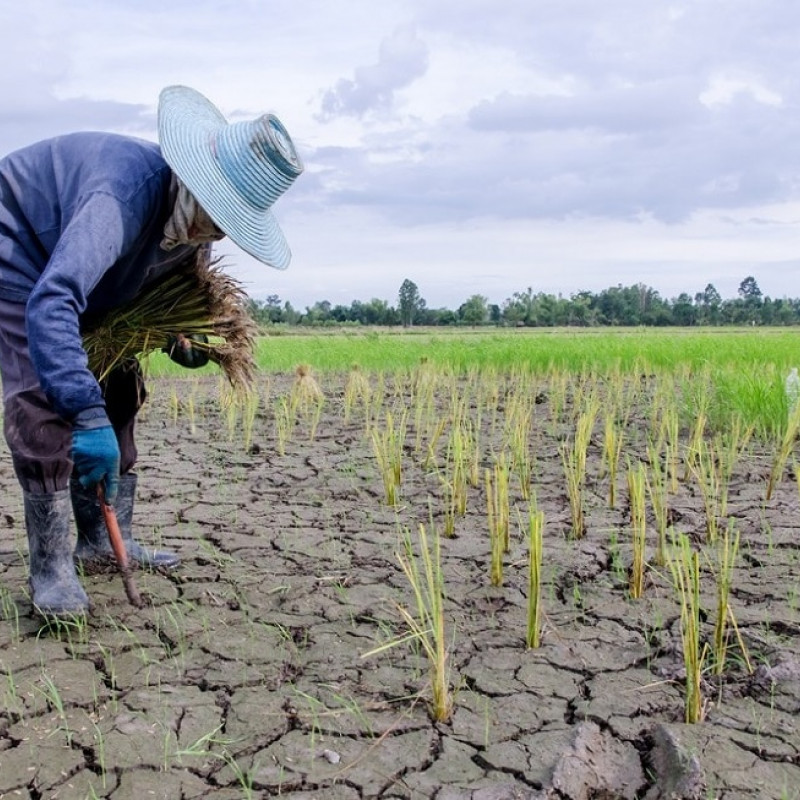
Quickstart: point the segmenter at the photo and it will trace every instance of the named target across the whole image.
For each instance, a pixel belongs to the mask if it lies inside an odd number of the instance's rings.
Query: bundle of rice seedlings
[[[306,411],[310,408],[321,404],[324,398],[323,392],[314,378],[308,365],[302,364],[297,366],[295,380],[291,391],[292,399],[292,403],[294,407]]]
[[[245,392],[252,386],[256,368],[253,352],[258,328],[247,311],[247,297],[241,285],[222,270],[218,261],[210,262],[201,249],[195,263],[183,270],[173,272],[147,289],[128,304],[110,312],[84,332],[83,343],[89,359],[89,367],[100,381],[106,378],[111,371],[131,358],[163,350],[176,335],[208,337],[208,342],[193,341],[192,346],[207,351],[210,360],[219,365],[234,389]]]

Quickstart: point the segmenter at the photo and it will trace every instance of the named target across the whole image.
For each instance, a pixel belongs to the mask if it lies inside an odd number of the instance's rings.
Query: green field
[[[785,328],[623,329],[537,329],[515,330],[413,329],[408,332],[377,330],[267,335],[259,339],[256,358],[261,369],[272,372],[284,372],[304,363],[319,371],[349,369],[355,364],[366,370],[387,371],[412,368],[423,360],[458,371],[474,368],[501,370],[523,369],[539,372],[555,368],[573,371],[644,370],[722,369],[737,368],[746,371],[773,367],[782,372],[800,361],[800,331]],[[153,359],[152,374],[175,374],[166,359]]]
[[[783,381],[791,366],[800,365],[800,331],[784,328],[606,329],[446,330],[435,329],[302,332],[262,336],[257,343],[257,362],[264,374],[293,372],[299,364],[309,365],[314,372],[347,371],[356,366],[367,372],[407,372],[424,362],[438,370],[460,373],[475,370],[508,374],[515,371],[544,375],[557,371],[575,375],[672,376],[685,401],[685,418],[697,412],[690,402],[700,384],[711,403],[706,412],[711,423],[723,428],[736,413],[760,435],[780,435],[788,414]],[[147,368],[151,377],[191,375],[160,355],[151,358]],[[210,366],[192,374],[212,374],[217,368]]]

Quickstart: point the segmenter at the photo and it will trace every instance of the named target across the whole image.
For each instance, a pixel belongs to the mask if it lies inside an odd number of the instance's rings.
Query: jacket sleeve
[[[79,319],[86,308],[88,296],[104,275],[130,248],[141,234],[145,224],[145,208],[138,214],[131,211],[132,206],[104,193],[96,193],[89,196],[72,217],[62,233],[46,267],[33,290],[27,303],[26,320],[31,359],[45,394],[58,414],[69,421],[86,409],[101,408],[105,405],[99,385],[88,367],[88,358],[83,348]]]

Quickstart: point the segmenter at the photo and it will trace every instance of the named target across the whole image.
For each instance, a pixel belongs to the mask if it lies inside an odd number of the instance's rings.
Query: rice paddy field
[[[7,451],[0,462],[0,798],[375,798],[588,800],[682,798],[800,798],[800,470],[796,467],[800,409],[785,391],[784,378],[800,360],[800,333],[786,329],[691,331],[480,331],[342,332],[268,336],[259,341],[257,384],[248,397],[235,397],[212,369],[184,372],[162,357],[148,363],[150,396],[139,421],[137,539],[180,552],[183,567],[170,574],[136,572],[145,608],[130,607],[118,573],[81,576],[94,605],[89,618],[44,626],[29,604],[22,506]]]

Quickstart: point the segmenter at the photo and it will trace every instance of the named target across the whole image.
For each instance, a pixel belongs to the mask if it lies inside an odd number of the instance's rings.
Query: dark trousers
[[[24,490],[35,494],[50,493],[68,488],[73,466],[71,458],[71,426],[55,412],[42,391],[30,360],[25,321],[25,305],[0,299],[0,376],[2,383],[4,410],[4,434],[11,453],[17,479]],[[109,419],[115,430],[121,451],[121,474],[130,471],[137,457],[134,435],[135,418],[147,395],[138,361],[131,359],[116,369],[101,383]]]

